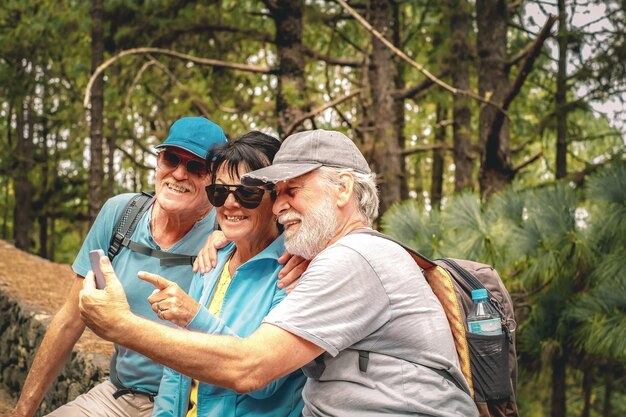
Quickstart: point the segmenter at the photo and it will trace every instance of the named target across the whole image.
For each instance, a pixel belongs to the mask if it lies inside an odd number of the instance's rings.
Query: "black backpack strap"
[[[154,200],[154,194],[143,192],[134,196],[127,204],[124,210],[118,219],[114,228],[113,233],[108,251],[108,256],[111,261],[119,252],[123,246],[127,246],[131,236],[135,229],[139,220],[145,212],[152,204]]]
[[[189,265],[193,265],[196,256],[172,253],[153,248],[134,242],[130,239],[140,219],[153,203],[155,198],[153,193],[143,192],[134,196],[127,204],[124,210],[120,216],[114,228],[108,252],[109,259],[112,260],[118,254],[122,247],[126,247],[135,252],[160,259],[160,266]]]
[[[149,398],[150,402],[154,402],[154,399],[157,395],[157,393],[141,390],[125,386],[120,380],[118,376],[116,371],[116,367],[117,349],[116,349],[111,359],[110,364],[110,372],[109,379],[113,384],[116,388],[116,390],[113,394],[113,398],[117,400],[121,396],[130,394],[137,395],[141,395],[145,396]]]
[[[128,239],[126,246],[133,251],[149,256],[160,259],[160,265],[163,266],[186,265],[191,265],[195,262],[196,256],[179,254],[167,252],[136,243]]]

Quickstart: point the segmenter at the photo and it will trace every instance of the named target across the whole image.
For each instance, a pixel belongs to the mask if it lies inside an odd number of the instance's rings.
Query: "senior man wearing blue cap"
[[[160,320],[147,301],[154,288],[149,284],[137,279],[137,271],[165,271],[159,258],[149,255],[155,253],[194,255],[207,239],[214,227],[215,211],[207,199],[204,187],[211,184],[206,172],[205,157],[210,148],[228,141],[221,127],[203,117],[184,117],[171,126],[167,139],[156,147],[158,152],[155,182],[155,198],[152,205],[139,219],[131,238],[135,245],[124,246],[113,260],[113,265],[120,277],[130,305],[135,314],[166,325],[170,322]],[[134,194],[122,194],[109,199],[104,205],[90,230],[72,266],[76,276],[66,301],[51,323],[34,360],[20,397],[12,416],[33,416],[47,391],[63,367],[73,347],[86,327],[79,316],[79,293],[83,286],[83,279],[91,269],[88,252],[100,248],[106,253],[111,241],[115,223]],[[131,349],[116,344],[110,367],[110,379],[53,412],[50,416],[149,416],[162,374],[162,366]],[[193,275],[191,262],[167,267],[167,275],[187,292]]]
[[[87,325],[102,337],[137,350],[177,371],[206,382],[243,392],[254,391],[301,367],[308,378],[303,393],[304,404],[302,416],[477,416],[478,412],[461,371],[449,325],[442,308],[413,259],[402,247],[386,239],[357,232],[370,227],[378,212],[378,200],[374,175],[363,156],[351,140],[339,132],[316,130],[294,134],[284,141],[271,166],[241,176],[242,185],[269,187],[276,194],[273,211],[285,229],[285,246],[290,253],[312,260],[296,288],[266,316],[258,330],[247,338],[185,332],[137,317],[125,303],[123,290],[105,257],[100,261],[109,291],[97,290],[92,276],[88,277],[80,297],[81,316]],[[212,332],[218,333],[221,321],[214,316]],[[112,303],[118,307],[112,312],[103,307]]]

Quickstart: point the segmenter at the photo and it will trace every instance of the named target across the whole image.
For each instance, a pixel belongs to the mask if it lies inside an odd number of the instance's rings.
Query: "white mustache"
[[[277,218],[278,222],[282,224],[288,223],[288,222],[296,220],[302,221],[303,220],[303,216],[297,213],[293,212],[286,212],[288,213],[284,213]]]

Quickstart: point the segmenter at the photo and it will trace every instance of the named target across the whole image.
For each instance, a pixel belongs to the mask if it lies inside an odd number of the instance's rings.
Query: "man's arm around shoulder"
[[[83,284],[83,278],[77,275],[72,284],[69,295],[64,304],[54,317],[47,330],[31,366],[19,399],[10,417],[33,416],[51,385],[67,361],[76,342],[84,331],[85,326],[80,317],[78,306],[79,294]]]
[[[86,325],[101,337],[127,347],[185,375],[204,382],[241,392],[257,391],[272,381],[305,365],[324,351],[321,347],[271,324],[264,323],[249,338],[215,335],[169,327],[135,315],[130,309],[123,289],[107,257],[101,257],[100,264],[107,286],[102,290],[96,289],[93,273],[87,273],[79,302],[81,317]]]
[[[115,334],[104,337],[143,354],[166,366],[200,381],[230,389],[242,393],[247,393],[261,389],[273,381],[300,368],[324,352],[323,348],[271,324],[263,323],[256,332],[247,338],[243,338],[186,331],[164,326],[135,316],[120,326]]]

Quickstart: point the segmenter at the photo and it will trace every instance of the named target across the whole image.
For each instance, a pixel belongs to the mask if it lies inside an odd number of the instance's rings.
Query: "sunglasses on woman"
[[[186,158],[173,152],[167,150],[163,150],[157,154],[157,166],[164,170],[174,170],[183,162],[188,173],[201,177],[206,176],[206,165],[204,161]]]
[[[266,190],[255,187],[248,187],[237,184],[212,184],[206,187],[206,192],[209,200],[214,207],[220,207],[224,205],[230,193],[232,193],[237,202],[243,207],[249,209],[257,208],[260,204],[266,192],[270,192],[272,197],[275,198],[275,192],[272,190]]]

